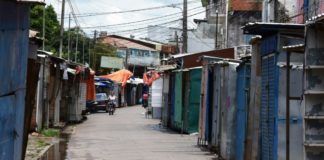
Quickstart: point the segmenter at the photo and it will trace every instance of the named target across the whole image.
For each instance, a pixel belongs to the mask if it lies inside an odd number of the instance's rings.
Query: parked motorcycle
[[[108,100],[108,107],[107,112],[110,114],[108,115],[113,115],[115,111],[115,104],[113,100]]]

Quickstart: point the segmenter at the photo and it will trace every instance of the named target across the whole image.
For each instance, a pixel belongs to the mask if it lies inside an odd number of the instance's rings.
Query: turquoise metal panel
[[[188,127],[187,132],[189,133],[193,133],[198,131],[199,116],[200,100],[201,81],[201,77],[202,71],[201,69],[195,69],[190,71],[190,86],[189,90],[188,117]]]
[[[177,129],[181,129],[183,122],[182,116],[183,108],[183,82],[182,84],[183,78],[183,72],[177,72],[175,76],[175,85],[174,89],[175,94],[174,107],[174,127]]]

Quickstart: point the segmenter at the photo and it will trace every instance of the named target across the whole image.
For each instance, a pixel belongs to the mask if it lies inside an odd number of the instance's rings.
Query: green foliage
[[[46,137],[55,137],[59,136],[60,132],[58,129],[44,129],[43,131],[42,129],[42,133],[41,131],[42,135],[44,135]]]
[[[116,49],[116,48],[110,45],[109,45],[102,43],[99,42],[98,44],[97,42],[91,52],[93,53],[91,59],[93,60],[92,64],[92,68],[95,69],[96,73],[102,72],[100,70],[100,66],[101,58],[102,56],[115,57],[117,56]],[[93,58],[94,57],[96,58]]]
[[[100,64],[101,56],[112,56],[112,57],[116,56],[116,48],[99,42],[93,47],[93,40],[86,36],[86,34],[79,28],[72,28],[68,31],[64,31],[63,38],[63,53],[62,57],[65,59],[71,58],[69,59],[74,62],[81,63],[85,62],[90,63],[92,68],[97,71],[101,70],[100,69]],[[48,6],[36,5],[32,5],[30,17],[31,19],[30,29],[40,32],[39,36],[41,37],[43,34],[43,12],[45,6],[45,51],[46,50],[54,53],[54,55],[58,56],[59,49],[60,35],[60,24],[57,19],[57,15],[54,10],[53,6],[49,5]],[[68,41],[70,35],[70,48],[68,48],[69,44]]]
[[[40,32],[39,36],[43,36],[43,14],[44,8],[45,6],[45,45],[45,49],[49,51],[54,51],[54,54],[58,52],[59,45],[59,41],[60,25],[58,20],[57,19],[57,15],[52,5],[47,6],[39,5],[33,5],[31,9],[30,17],[31,19],[30,24],[30,28],[39,32]]]
[[[42,140],[38,140],[37,143],[37,147],[40,148],[50,145],[50,144]]]

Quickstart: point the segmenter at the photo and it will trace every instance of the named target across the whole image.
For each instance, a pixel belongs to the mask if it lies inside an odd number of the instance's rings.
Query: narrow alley
[[[145,118],[144,109],[138,105],[134,107],[130,107],[118,109],[115,115],[111,116],[103,112],[89,115],[88,120],[81,124],[76,126],[74,133],[72,134],[68,144],[67,155],[67,159],[89,160],[94,159],[98,160],[103,159],[107,159],[116,160],[121,159],[126,160],[130,159],[135,160],[177,160],[181,159],[192,160],[206,160],[213,159],[214,155],[209,152],[202,151],[196,146],[197,142],[197,136],[183,135],[169,131],[160,128],[159,124],[159,120]]]

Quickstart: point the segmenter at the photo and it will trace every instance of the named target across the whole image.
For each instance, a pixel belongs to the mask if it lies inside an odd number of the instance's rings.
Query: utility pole
[[[88,47],[88,58],[89,68],[91,66],[91,62],[90,51],[90,44],[91,42],[89,38]]]
[[[175,31],[175,35],[176,47],[176,52],[178,55],[179,51],[179,40],[177,31]]]
[[[85,49],[85,44],[84,43],[85,39],[86,38],[82,37],[83,44],[82,53],[82,64],[86,64],[84,62],[85,55],[85,51],[84,53]]]
[[[62,0],[62,6],[61,17],[61,21],[60,36],[60,41],[59,54],[60,59],[62,57],[63,43],[63,39],[64,27],[64,23],[65,7],[65,0]]]
[[[75,62],[77,62],[77,58],[78,48],[78,41],[79,37],[78,28],[76,28],[76,35],[77,33],[76,42],[75,55],[74,59],[75,57]]]
[[[68,61],[70,61],[70,55],[71,41],[70,27],[71,23],[71,13],[69,14],[69,18],[68,33]]]
[[[216,28],[215,35],[215,49],[218,49],[218,9],[216,9],[216,26],[215,30]]]
[[[187,53],[188,41],[187,23],[187,0],[184,0],[183,7],[183,30],[182,34],[183,40],[183,48],[182,46],[183,50],[182,51],[183,53]]]
[[[224,5],[226,5],[225,14],[225,30],[226,28],[225,37],[225,45],[224,43],[225,48],[228,48],[228,27],[229,29],[228,24],[228,19],[229,5],[229,0],[226,0],[226,4]]]
[[[96,54],[94,50],[92,54],[93,54],[93,68],[96,72]],[[95,48],[97,35],[97,30],[95,30],[94,33],[93,46],[93,48]]]
[[[43,9],[43,20],[42,24],[43,22],[42,27],[42,33],[43,31],[42,38],[43,38],[42,45],[42,49],[44,52],[45,48],[45,36],[46,32],[45,34],[46,31],[45,26],[46,28],[45,24],[46,16],[46,7],[44,4]]]

